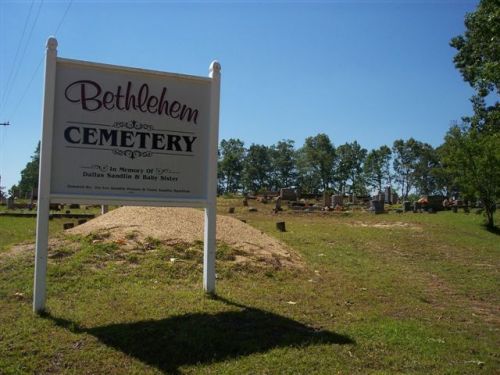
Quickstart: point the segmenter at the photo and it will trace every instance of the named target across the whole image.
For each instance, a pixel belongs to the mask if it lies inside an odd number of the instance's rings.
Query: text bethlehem
[[[113,91],[104,91],[97,82],[89,80],[78,80],[68,85],[65,90],[65,98],[72,103],[79,103],[82,109],[88,111],[96,111],[101,109],[110,110],[117,109],[123,111],[133,110],[148,113],[162,115],[182,121],[197,124],[199,111],[175,100],[169,102],[166,98],[167,92],[167,88],[163,87],[159,96],[150,94],[149,86],[145,82],[141,85],[138,91],[134,92],[132,88],[132,82],[128,81],[125,90],[120,85]]]

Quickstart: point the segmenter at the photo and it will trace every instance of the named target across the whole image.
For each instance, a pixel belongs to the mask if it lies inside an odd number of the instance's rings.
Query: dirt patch
[[[152,238],[169,244],[182,243],[191,243],[203,240],[204,222],[204,211],[188,208],[126,207],[122,207],[105,214],[67,231],[70,234],[102,236],[104,241],[114,241],[124,245],[128,242],[145,241]],[[248,225],[235,218],[218,215],[217,220],[217,240],[239,251],[237,262],[266,259],[270,262],[289,267],[301,267],[302,263],[298,255],[279,241]]]
[[[64,257],[67,253],[71,253],[75,251],[79,248],[79,244],[74,242],[59,238],[54,238],[49,240],[48,253],[48,259],[60,258]],[[35,243],[22,243],[15,245],[11,246],[7,251],[0,253],[0,259],[9,257],[24,256],[29,255],[35,257]],[[64,252],[61,250],[63,249],[67,250]]]
[[[382,223],[369,223],[357,221],[351,224],[352,226],[361,227],[377,228],[384,229],[404,228],[408,229],[417,230],[423,229],[419,226],[414,224],[402,222]]]

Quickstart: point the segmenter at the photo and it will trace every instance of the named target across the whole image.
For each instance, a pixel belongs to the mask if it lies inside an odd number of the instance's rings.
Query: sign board
[[[115,200],[119,205],[131,200],[166,201],[170,199],[191,200],[205,200],[207,196],[207,179],[209,144],[211,78],[196,77],[144,71],[69,60],[58,58],[56,68],[55,107],[52,148],[51,196],[78,200],[78,197]]]
[[[211,64],[209,77],[202,77],[162,72],[57,58],[57,40],[50,37],[47,42],[44,91],[43,126],[40,160],[34,294],[33,308],[36,313],[45,309],[45,287],[48,240],[49,203],[65,203],[205,207],[204,258],[204,287],[207,292],[215,292],[215,237],[216,215],[217,158],[220,85],[220,64],[215,61]]]

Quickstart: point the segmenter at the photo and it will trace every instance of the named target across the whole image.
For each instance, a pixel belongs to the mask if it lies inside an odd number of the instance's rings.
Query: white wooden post
[[[43,126],[40,155],[39,183],[37,213],[36,245],[35,262],[33,306],[34,312],[38,313],[44,311],[45,307],[46,291],[46,276],[48,244],[48,231],[50,200],[51,152],[52,154],[52,140],[54,113],[57,49],[57,40],[53,37],[49,37],[46,46],[43,111],[42,128]]]
[[[217,184],[217,167],[219,119],[220,90],[221,66],[217,61],[213,61],[210,66],[209,75],[212,80],[211,84],[210,107],[210,122],[209,145],[208,176],[207,174],[207,205],[205,209],[204,253],[204,263],[203,284],[205,292],[210,293],[215,293],[215,262],[216,240],[216,206]]]
[[[109,209],[109,206],[107,205],[101,205],[101,215],[103,215],[107,213],[108,213]]]

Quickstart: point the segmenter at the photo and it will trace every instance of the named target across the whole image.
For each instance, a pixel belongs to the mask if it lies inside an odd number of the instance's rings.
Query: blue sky
[[[0,6],[0,122],[10,121],[11,127],[0,127],[0,183],[8,188],[19,181],[19,173],[28,161],[41,134],[41,110],[43,86],[43,66],[41,62],[47,37],[55,33],[59,43],[58,54],[62,57],[205,76],[211,61],[218,58],[222,66],[220,138],[241,138],[248,147],[252,142],[269,145],[283,139],[293,139],[299,147],[306,137],[322,132],[328,134],[335,146],[356,140],[367,149],[392,144],[395,139],[412,137],[436,146],[440,144],[451,122],[471,112],[469,98],[473,93],[452,64],[455,51],[448,45],[450,38],[464,32],[464,15],[477,7],[477,1],[258,1],[179,2],[157,1],[14,1],[2,0]]]

